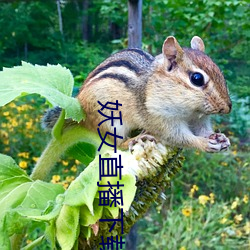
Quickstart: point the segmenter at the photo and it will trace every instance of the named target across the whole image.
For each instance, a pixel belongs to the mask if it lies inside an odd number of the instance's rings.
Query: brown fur
[[[125,50],[113,55],[98,66],[87,78],[78,96],[80,102],[87,114],[87,118],[84,125],[90,129],[96,130],[99,122],[104,119],[98,112],[100,106],[97,101],[103,102],[102,103],[119,101],[123,106],[118,109],[122,112],[123,126],[118,128],[119,132],[124,138],[119,144],[128,139],[130,131],[134,129],[142,129],[154,136],[162,143],[181,147],[195,147],[209,152],[218,151],[223,147],[221,142],[217,143],[215,147],[207,137],[213,133],[207,114],[216,113],[226,113],[230,112],[231,104],[224,77],[218,67],[208,56],[203,53],[204,47],[203,41],[198,37],[192,38],[191,46],[196,49],[182,49],[174,37],[168,37],[163,45],[163,53],[155,58],[145,52],[135,49],[129,50]],[[195,86],[190,82],[189,73],[195,70],[201,70],[201,72],[205,72],[207,81],[202,87]],[[102,132],[113,131],[110,122],[105,122],[100,127]],[[111,111],[105,110],[106,114],[109,115]],[[116,117],[119,114],[115,112]]]

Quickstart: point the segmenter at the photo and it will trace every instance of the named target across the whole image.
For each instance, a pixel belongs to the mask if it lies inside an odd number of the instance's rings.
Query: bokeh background
[[[250,21],[250,1],[225,0],[221,1],[213,0],[188,1],[184,0],[143,0],[142,31],[142,48],[155,56],[161,52],[162,43],[168,35],[174,35],[182,46],[188,47],[192,37],[197,34],[204,40],[207,54],[219,65],[225,75],[233,102],[233,109],[230,115],[213,117],[215,129],[219,129],[229,137],[232,145],[229,151],[218,154],[208,154],[193,150],[183,151],[186,158],[182,171],[175,178],[170,189],[165,191],[166,200],[154,205],[137,225],[137,249],[244,249],[250,249],[250,220],[249,216],[250,170],[250,140],[249,136],[250,128]],[[12,1],[0,1],[0,68],[17,66],[23,61],[42,65],[59,63],[70,69],[75,79],[76,93],[91,70],[112,53],[127,47],[128,3],[124,0],[60,0],[28,1],[14,0]],[[21,98],[0,109],[0,153],[10,154],[28,174],[50,138],[41,128],[40,119],[47,106],[43,99],[34,95]],[[51,182],[63,184],[66,189],[69,184],[84,168],[81,163],[65,156],[59,163],[51,178]],[[26,238],[28,243],[39,235],[39,230],[33,228]],[[48,249],[46,244],[41,249]]]

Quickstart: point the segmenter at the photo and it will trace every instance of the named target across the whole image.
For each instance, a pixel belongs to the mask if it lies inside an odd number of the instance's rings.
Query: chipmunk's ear
[[[183,51],[176,39],[175,37],[171,36],[169,36],[164,42],[162,49],[162,52],[165,57],[171,62],[173,61],[177,61],[181,60],[184,52]]]
[[[205,46],[203,41],[200,37],[196,36],[194,36],[191,41],[191,48],[194,49],[199,50],[203,52],[205,51]]]

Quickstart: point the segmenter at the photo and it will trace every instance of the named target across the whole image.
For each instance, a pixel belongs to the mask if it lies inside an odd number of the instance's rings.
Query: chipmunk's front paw
[[[208,139],[208,147],[207,151],[210,152],[218,152],[227,150],[230,146],[230,142],[229,140],[224,134],[220,133],[213,133],[215,134],[211,134]]]
[[[143,147],[144,147],[145,142],[148,141],[155,142],[156,144],[156,140],[155,137],[152,136],[148,134],[143,134],[139,135],[132,139],[129,143],[129,149],[132,153],[133,149],[132,149],[134,145],[138,143]]]

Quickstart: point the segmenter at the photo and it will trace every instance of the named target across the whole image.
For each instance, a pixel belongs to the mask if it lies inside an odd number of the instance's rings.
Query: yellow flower
[[[27,129],[31,129],[33,125],[33,121],[31,120],[27,122],[26,123],[26,127]]]
[[[186,247],[182,246],[179,250],[186,250]]]
[[[232,151],[232,153],[234,156],[237,155],[237,150],[233,150],[235,151]]]
[[[228,219],[224,217],[225,218],[223,218],[220,220],[220,224],[225,224],[228,220]]]
[[[53,175],[52,178],[51,182],[54,183],[58,183],[59,182],[61,177],[59,176],[61,175]]]
[[[15,108],[16,106],[16,104],[12,102],[13,103],[11,103],[8,105],[12,108]]]
[[[231,207],[231,209],[235,209],[239,204],[239,199],[237,196],[235,200],[232,204]]]
[[[9,116],[9,112],[8,111],[4,111],[6,112],[3,112],[4,117],[5,116]]]
[[[71,182],[76,178],[73,176],[67,176],[66,179],[67,182]]]
[[[247,222],[246,223],[244,227],[244,230],[246,234],[250,234],[250,222],[249,221]]]
[[[17,122],[14,118],[11,122],[12,127],[17,127],[18,125],[18,123]]]
[[[249,201],[249,199],[248,195],[244,195],[243,200],[243,201],[246,205]]]
[[[192,209],[189,207],[184,208],[182,210],[182,214],[187,217],[189,217],[192,213]]]
[[[32,243],[32,240],[28,239],[26,241],[27,245],[28,244]]]
[[[242,232],[241,230],[236,230],[236,236],[241,237],[243,233]]]
[[[19,155],[17,156],[25,158],[29,158],[29,152],[21,152],[17,154]]]
[[[77,168],[76,165],[74,165],[71,167],[71,171],[76,172],[77,172]]]
[[[202,204],[204,206],[210,199],[208,196],[204,195],[200,195],[198,198],[200,204]]]
[[[64,181],[63,186],[66,191],[67,187],[68,189],[69,183],[65,182]]]
[[[227,165],[228,167],[228,163],[226,162],[221,162],[221,165],[226,167]]]
[[[75,160],[75,164],[79,165],[80,164],[82,163],[78,160]]]
[[[36,162],[38,161],[39,157],[32,157],[33,161]]]
[[[199,239],[197,237],[197,240],[196,238],[194,242],[197,247],[200,247],[201,245],[201,243]]]
[[[68,166],[69,163],[66,161],[62,160],[62,164],[65,166]]]
[[[221,232],[221,237],[224,238],[228,237],[227,236],[227,234],[223,232],[222,234]]]
[[[8,136],[9,136],[7,132],[3,130],[0,130],[0,133],[1,137],[8,138]]]
[[[215,201],[215,197],[214,193],[210,193],[209,195],[210,199],[210,203],[213,204]]]
[[[26,169],[28,167],[28,163],[25,161],[21,161],[20,163],[19,161],[19,165],[22,169]]]
[[[189,193],[189,196],[192,198],[195,192],[199,190],[199,187],[197,185],[193,185]]]
[[[238,224],[243,220],[243,218],[242,214],[238,214],[240,215],[235,215],[234,218],[235,223]]]

